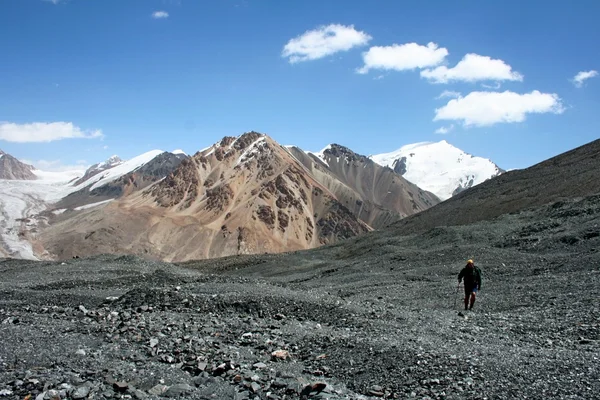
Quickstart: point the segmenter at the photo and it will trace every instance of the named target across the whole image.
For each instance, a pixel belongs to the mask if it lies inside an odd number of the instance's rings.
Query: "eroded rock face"
[[[95,239],[81,244],[80,255],[96,251],[141,252],[146,255],[170,261],[253,253],[278,252],[311,248],[364,233],[372,230],[365,217],[381,209],[366,188],[387,188],[388,183],[381,179],[376,183],[371,180],[360,185],[364,193],[355,197],[337,189],[348,188],[350,181],[364,179],[362,175],[339,168],[325,179],[315,174],[286,149],[267,136],[256,132],[249,132],[237,137],[226,137],[208,148],[186,159],[163,179],[142,191],[127,196],[121,201],[111,203],[109,211],[91,210],[78,214],[77,229],[91,233]],[[341,146],[333,146],[329,155],[354,164],[352,171],[358,171],[369,160]],[[72,232],[73,224],[67,223],[65,218],[64,233],[71,249],[82,240]],[[134,186],[139,183],[136,176],[129,176],[129,185]],[[401,218],[396,211],[388,210],[390,218]],[[414,199],[417,209],[421,203]],[[373,172],[365,169],[367,175]]]
[[[197,165],[193,157],[183,161],[177,169],[166,177],[161,183],[153,187],[151,193],[160,207],[172,207],[181,203],[183,208],[187,208],[198,197],[198,187],[199,179],[197,169]]]

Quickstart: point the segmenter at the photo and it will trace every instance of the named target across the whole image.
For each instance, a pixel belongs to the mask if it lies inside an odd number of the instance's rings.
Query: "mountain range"
[[[76,177],[63,175],[64,185],[57,185],[58,175],[39,171],[3,153],[3,158],[10,159],[10,168],[0,169],[11,181],[0,181],[0,204],[6,217],[1,227],[4,255],[23,258],[60,259],[102,253],[130,253],[171,261],[265,252],[278,252],[312,248],[365,233],[430,208],[455,193],[501,173],[500,169],[488,160],[470,156],[445,142],[405,146],[395,152],[367,157],[338,144],[331,144],[319,152],[305,151],[295,146],[281,146],[268,136],[255,132],[248,132],[238,137],[227,137],[190,157],[181,151],[168,152],[154,150],[125,161],[116,156],[92,166]],[[51,181],[52,190],[44,189]],[[23,179],[33,180],[28,186]]]

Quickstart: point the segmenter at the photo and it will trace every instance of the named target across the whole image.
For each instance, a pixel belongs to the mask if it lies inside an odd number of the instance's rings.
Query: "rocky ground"
[[[91,399],[120,398],[258,399],[463,398],[483,399],[546,398],[592,399],[600,397],[600,195],[547,205],[466,226],[435,228],[419,234],[404,235],[393,229],[373,233],[320,249],[289,254],[235,257],[174,265],[130,257],[104,256],[58,263],[6,260],[0,264],[0,399]],[[473,312],[462,312],[455,277],[467,258],[474,258],[484,273],[482,289]]]

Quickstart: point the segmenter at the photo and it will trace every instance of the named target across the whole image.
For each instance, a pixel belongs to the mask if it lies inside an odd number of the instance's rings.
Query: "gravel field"
[[[174,265],[125,256],[105,256],[63,262],[0,261],[0,397],[10,399],[86,399],[124,398],[255,399],[466,398],[479,399],[546,398],[592,399],[600,397],[600,196],[591,196],[538,207],[465,226],[434,228],[423,233],[406,235],[393,228],[310,251],[273,255],[233,257]],[[482,289],[473,312],[463,312],[456,276],[469,257],[484,271]]]

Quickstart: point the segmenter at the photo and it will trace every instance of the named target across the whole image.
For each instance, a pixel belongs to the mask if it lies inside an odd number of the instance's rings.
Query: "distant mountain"
[[[45,249],[59,258],[100,253],[121,253],[140,254],[171,261],[218,257],[230,255],[288,251],[315,247],[368,232],[377,227],[425,209],[439,201],[434,195],[421,190],[390,170],[379,166],[368,159],[340,146],[333,146],[321,156],[329,163],[299,149],[281,146],[268,136],[255,132],[249,132],[237,137],[228,137],[186,159],[171,173],[142,190],[126,193],[117,200],[73,213],[58,214],[52,224],[41,234]],[[109,191],[112,186],[127,178],[122,178],[102,187]],[[89,193],[100,190],[96,182]],[[133,173],[140,174],[149,163]]]
[[[74,183],[74,185],[80,185],[85,182],[88,181],[93,177],[101,173],[106,170],[117,166],[123,163],[123,162],[118,156],[114,155],[107,160],[103,162],[99,163],[93,165],[88,168],[83,176]]]
[[[302,163],[319,182],[330,190],[340,202],[350,209],[358,218],[373,228],[378,229],[392,222],[426,209],[436,204],[440,201],[434,194],[424,191],[398,174],[387,168],[380,166],[368,158],[338,144],[331,144],[318,153],[306,152],[295,146],[288,146],[289,151]]]
[[[71,193],[53,206],[56,209],[71,209],[103,201],[114,199],[144,188],[158,180],[162,179],[177,168],[182,161],[188,157],[182,151],[175,154],[156,149],[126,161],[121,160],[118,156],[113,156],[101,163],[91,166],[82,177],[71,185],[75,187]]]
[[[445,200],[468,188],[472,187],[500,174],[505,171],[488,159],[471,155],[453,146],[443,139],[439,142],[424,142],[404,146],[393,152],[370,156],[373,161],[381,165],[389,167],[402,176],[419,187],[435,194],[441,199]]]
[[[38,177],[32,172],[36,169],[32,166],[21,162],[14,157],[0,150],[0,179],[15,180],[34,180]]]

